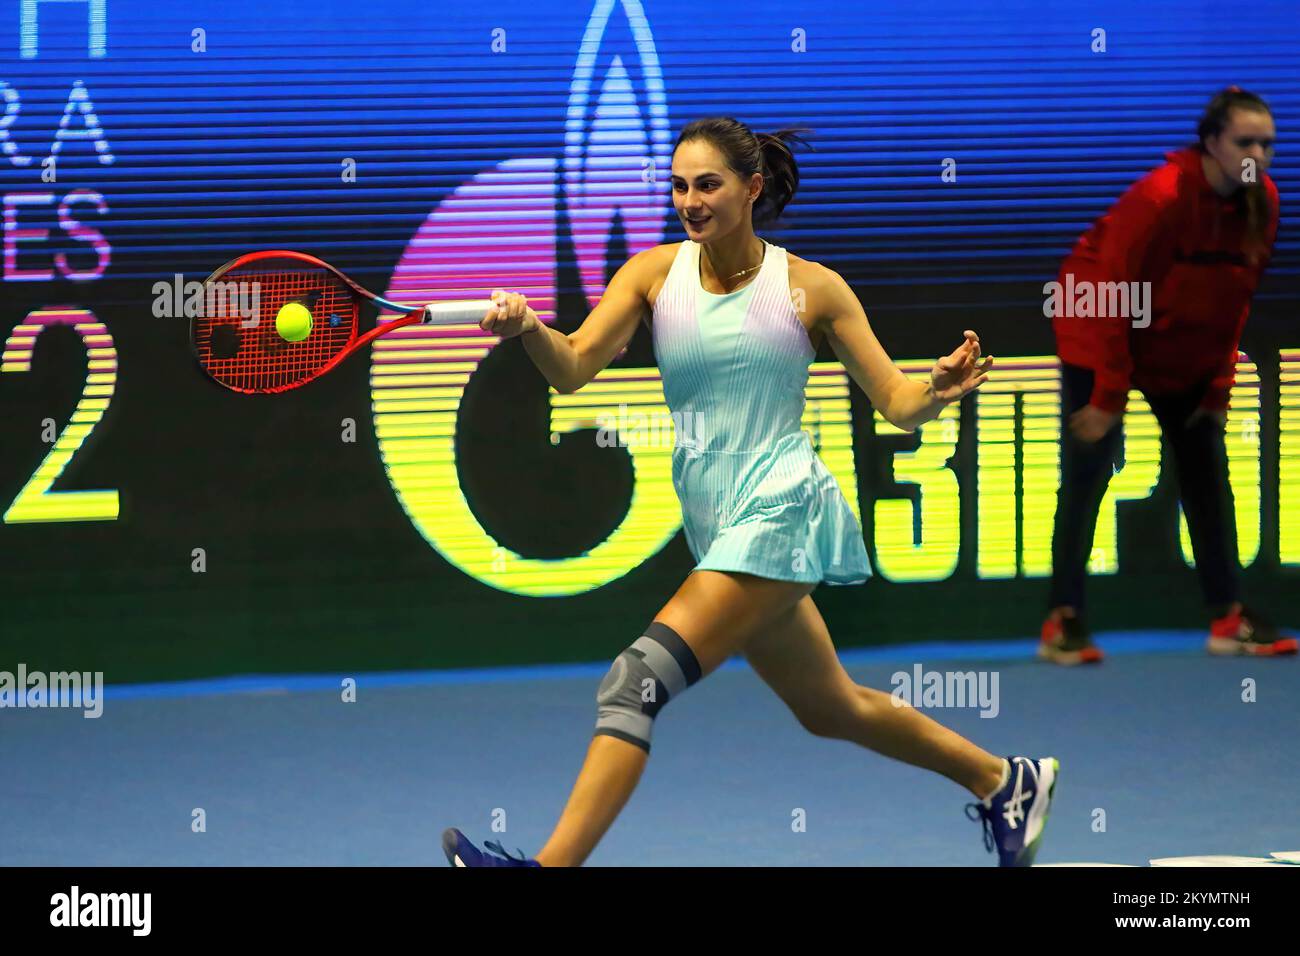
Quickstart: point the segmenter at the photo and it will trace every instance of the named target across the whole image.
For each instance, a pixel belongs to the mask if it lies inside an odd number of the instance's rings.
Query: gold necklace
[[[762,263],[760,262],[759,264],[736,273],[724,280],[723,279],[723,284],[737,277],[742,276],[759,268],[760,268]]]
[[[748,268],[734,274],[719,282],[724,288],[726,284],[733,279],[753,271],[761,267],[765,258],[765,246],[764,248],[764,256],[757,265]]]

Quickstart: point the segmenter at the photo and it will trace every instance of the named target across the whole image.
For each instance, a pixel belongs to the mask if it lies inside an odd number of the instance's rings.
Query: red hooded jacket
[[[1066,295],[1060,295],[1053,316],[1058,356],[1065,362],[1095,371],[1091,404],[1109,412],[1123,412],[1130,384],[1157,394],[1181,391],[1209,382],[1203,406],[1216,410],[1226,409],[1234,377],[1239,342],[1259,280],[1272,253],[1278,225],[1279,197],[1275,182],[1266,174],[1262,177],[1268,201],[1267,254],[1252,266],[1243,251],[1246,222],[1242,191],[1226,199],[1214,192],[1205,175],[1199,148],[1191,147],[1166,154],[1168,163],[1142,177],[1082,235],[1062,265],[1058,280],[1063,288],[1081,288],[1083,282],[1150,282],[1148,328],[1134,327],[1132,317],[1081,317],[1066,315]]]

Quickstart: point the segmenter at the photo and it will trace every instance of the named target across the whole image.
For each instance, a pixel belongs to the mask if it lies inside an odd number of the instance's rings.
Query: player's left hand
[[[984,383],[988,378],[987,371],[994,364],[991,356],[982,359],[979,339],[975,331],[965,330],[965,341],[947,356],[940,357],[931,371],[931,390],[936,398],[945,402],[957,401]]]

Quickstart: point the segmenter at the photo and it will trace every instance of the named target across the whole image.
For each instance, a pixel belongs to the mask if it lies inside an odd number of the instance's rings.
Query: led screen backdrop
[[[816,358],[804,423],[860,519],[877,576],[863,587],[821,588],[816,597],[839,645],[1033,634],[1044,604],[1058,468],[1058,377],[1042,288],[1078,234],[1167,150],[1186,144],[1207,96],[1233,82],[1269,98],[1281,134],[1273,173],[1284,200],[1279,245],[1245,338],[1228,432],[1247,594],[1287,619],[1300,577],[1300,324],[1296,320],[1297,40],[1291,4],[1256,4],[1225,33],[1221,5],[1176,3],[818,4],[598,0],[462,5],[421,2],[142,3],[123,0],[25,0],[0,7],[3,251],[0,311],[0,661],[104,671],[109,681],[245,672],[604,659],[641,631],[691,568],[669,475],[672,429],[646,329],[590,386],[568,396],[550,390],[519,345],[469,328],[399,331],[325,379],[283,397],[236,396],[206,381],[189,357],[184,287],[246,250],[288,247],[321,256],[382,295],[417,302],[520,290],[548,323],[572,332],[629,254],[683,237],[669,197],[670,149],[677,130],[701,115],[736,115],[757,130],[811,126],[799,197],[766,238],[841,272],[860,296],[884,345],[906,371],[920,375],[973,326],[1000,367],[983,391],[910,436],[883,422],[828,349]],[[1092,560],[1095,627],[1199,626],[1190,551],[1150,410],[1134,395],[1123,464],[1104,503]]]

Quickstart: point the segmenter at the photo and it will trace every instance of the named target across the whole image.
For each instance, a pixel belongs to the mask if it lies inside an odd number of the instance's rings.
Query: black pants
[[[1238,570],[1236,531],[1223,428],[1213,417],[1202,418],[1189,429],[1185,423],[1206,394],[1203,386],[1178,394],[1145,394],[1161,429],[1167,454],[1172,451],[1182,505],[1186,517],[1202,593],[1211,613],[1217,616],[1238,599]],[[1122,427],[1117,426],[1094,445],[1078,440],[1069,429],[1069,415],[1089,402],[1094,378],[1092,370],[1062,363],[1061,481],[1053,537],[1053,571],[1049,607],[1070,606],[1082,611],[1084,604],[1084,585],[1099,509],[1123,443]]]

